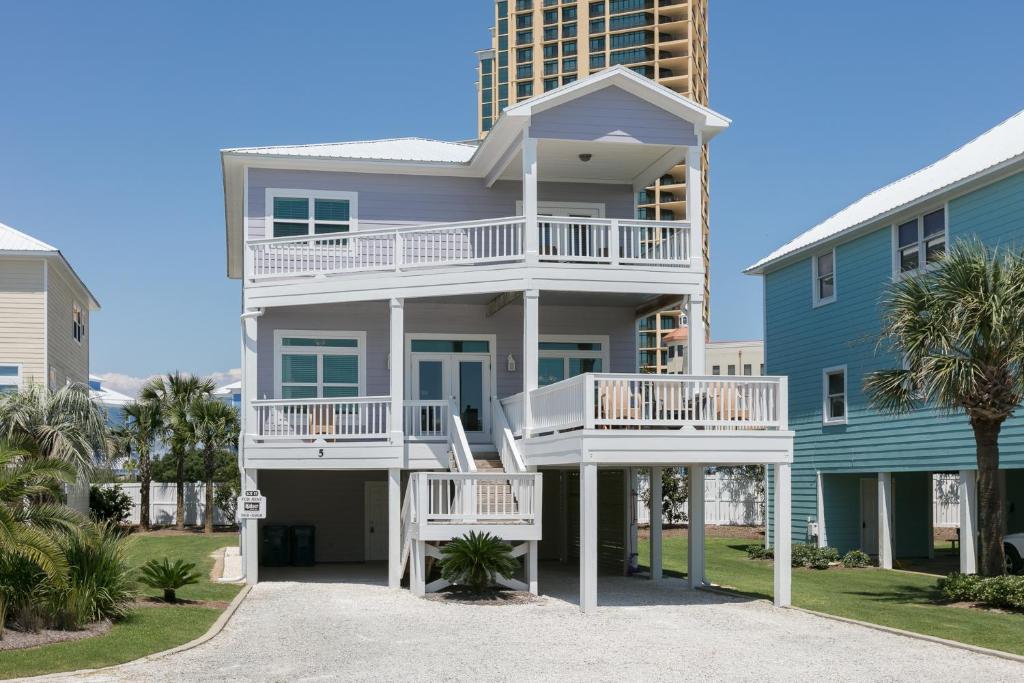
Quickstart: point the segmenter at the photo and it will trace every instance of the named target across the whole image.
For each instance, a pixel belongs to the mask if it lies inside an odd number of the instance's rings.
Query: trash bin
[[[315,564],[315,527],[311,525],[298,525],[290,527],[291,555],[291,564],[297,566],[311,566]]]
[[[267,525],[263,527],[262,552],[262,564],[266,566],[288,566],[290,559],[288,526],[278,525]]]

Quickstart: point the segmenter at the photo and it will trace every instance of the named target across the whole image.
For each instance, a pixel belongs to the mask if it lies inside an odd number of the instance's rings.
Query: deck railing
[[[416,487],[419,507],[417,518],[422,523],[458,524],[533,523],[539,512],[539,475],[531,473],[511,474],[507,473],[417,472],[410,475],[410,488]]]
[[[256,414],[256,437],[263,440],[372,440],[388,438],[390,419],[390,397],[386,396],[317,399],[288,399],[258,400],[253,402]]]
[[[407,439],[423,441],[447,441],[448,437],[449,415],[449,402],[445,400],[405,400],[404,424],[405,434]]]
[[[313,275],[388,271],[526,261],[527,229],[535,231],[539,260],[547,262],[676,267],[687,267],[690,263],[690,224],[686,222],[543,216],[530,226],[522,215],[485,220],[294,237],[248,240],[246,276],[254,280]]]
[[[523,394],[521,392],[514,395],[501,399],[500,404],[503,410],[510,429],[514,436],[522,436],[524,422],[523,407]]]

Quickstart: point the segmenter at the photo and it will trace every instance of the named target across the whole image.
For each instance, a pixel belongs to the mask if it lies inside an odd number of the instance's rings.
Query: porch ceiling
[[[657,178],[685,159],[685,148],[662,145],[542,139],[538,141],[538,169],[540,182],[594,182],[632,185],[640,178]],[[500,179],[520,181],[522,177],[522,155],[520,150],[509,162]],[[580,154],[591,154],[590,160],[585,162],[580,159]]]
[[[633,293],[605,293],[556,291],[542,290],[540,294],[540,305],[569,306],[609,307],[638,307],[654,300],[657,294]],[[408,299],[410,304],[421,303],[450,304],[472,304],[477,305],[488,304],[495,298],[494,294],[487,293],[460,296],[442,297],[427,297]]]

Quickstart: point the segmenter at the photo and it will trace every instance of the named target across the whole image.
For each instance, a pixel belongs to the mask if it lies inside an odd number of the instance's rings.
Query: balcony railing
[[[461,266],[526,261],[527,223],[523,216],[478,221],[393,229],[359,231],[351,233],[251,240],[247,244],[247,277],[256,280],[313,275],[412,270],[423,268]],[[671,267],[687,267],[690,261],[690,228],[688,223],[678,222],[544,216],[528,228],[536,232],[539,260],[546,262]]]
[[[290,399],[258,400],[253,402],[256,414],[255,437],[261,440],[295,440],[311,442],[353,440],[375,440],[388,438],[390,419],[390,396],[324,399]]]
[[[537,516],[539,499],[538,492],[540,475],[531,473],[514,474],[498,473],[419,472],[411,475],[408,491],[414,491],[417,520],[421,523],[432,524],[499,523],[532,524]]]

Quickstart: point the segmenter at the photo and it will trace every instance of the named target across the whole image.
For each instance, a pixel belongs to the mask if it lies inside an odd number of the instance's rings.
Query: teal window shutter
[[[359,380],[358,355],[324,355],[323,360],[323,380],[325,384],[350,384],[357,385]]]
[[[317,355],[284,354],[282,357],[282,383],[299,383],[316,384],[317,380]]]
[[[348,221],[350,218],[350,210],[349,201],[345,200],[337,200],[315,199],[315,217],[317,221]]]
[[[273,215],[276,220],[308,220],[309,216],[309,203],[307,198],[301,198],[275,197],[273,201]]]

